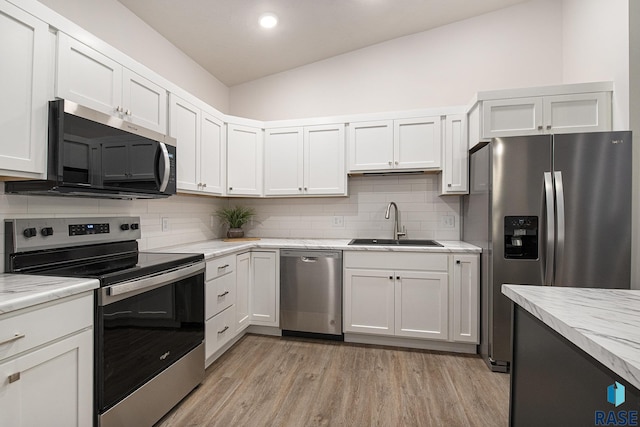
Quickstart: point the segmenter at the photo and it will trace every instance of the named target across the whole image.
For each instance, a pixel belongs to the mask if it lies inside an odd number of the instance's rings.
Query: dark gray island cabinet
[[[640,290],[616,290],[510,285],[503,285],[503,293],[513,301],[512,357],[510,403],[510,425],[515,427],[530,426],[640,426]]]

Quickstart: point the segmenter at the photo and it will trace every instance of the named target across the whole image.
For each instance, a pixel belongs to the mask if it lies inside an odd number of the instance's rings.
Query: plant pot
[[[240,238],[244,236],[244,230],[240,228],[230,228],[227,233],[227,237],[230,238]]]

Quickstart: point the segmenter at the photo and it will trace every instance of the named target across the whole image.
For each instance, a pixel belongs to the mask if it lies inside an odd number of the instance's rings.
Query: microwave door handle
[[[162,157],[161,157],[164,161],[164,170],[162,176],[159,191],[163,193],[166,189],[169,181],[170,173],[170,160],[168,151],[165,143],[159,141]],[[158,162],[158,170],[160,170],[160,156]]]
[[[545,221],[546,234],[545,238],[545,252],[542,258],[542,269],[543,279],[542,284],[546,286],[552,285],[552,281],[554,262],[554,243],[555,217],[553,183],[551,172],[545,172],[543,184],[544,190],[544,200],[543,217]]]

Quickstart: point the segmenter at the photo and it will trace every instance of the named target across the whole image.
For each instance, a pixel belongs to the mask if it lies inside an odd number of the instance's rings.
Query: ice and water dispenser
[[[506,216],[504,219],[504,257],[507,259],[512,259],[533,260],[538,259],[539,233],[538,220],[538,216]]]

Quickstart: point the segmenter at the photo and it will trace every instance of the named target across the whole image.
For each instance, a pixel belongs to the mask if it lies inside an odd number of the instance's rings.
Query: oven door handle
[[[100,289],[99,305],[104,306],[120,300],[146,292],[204,272],[205,268],[205,262],[199,262],[192,265],[162,272],[151,276],[146,276],[142,278],[119,284],[105,287]]]

